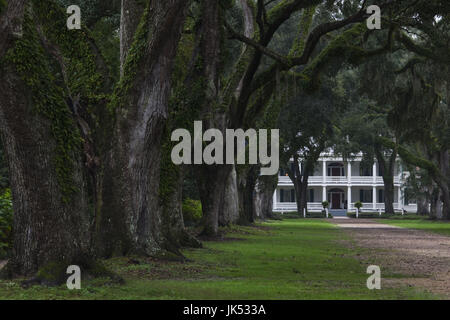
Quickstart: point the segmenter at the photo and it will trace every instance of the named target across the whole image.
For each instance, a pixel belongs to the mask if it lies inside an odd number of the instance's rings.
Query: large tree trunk
[[[303,216],[304,211],[307,212],[307,194],[308,180],[309,176],[308,176],[303,175],[296,178],[294,184],[294,188],[296,196],[297,211],[299,215]]]
[[[278,175],[274,175],[272,176],[259,176],[256,188],[255,209],[255,216],[263,220],[267,219],[272,217],[273,203],[273,195],[276,189],[278,182]]]
[[[304,211],[307,212],[307,192],[309,176],[314,172],[314,164],[318,158],[320,152],[315,152],[311,159],[304,159],[304,164],[302,172],[300,172],[300,165],[298,159],[299,159],[298,155],[294,155],[294,170],[292,171],[290,167],[287,168],[288,174],[290,178],[293,183],[296,197],[297,211],[299,215],[303,216]]]
[[[220,5],[218,0],[204,0],[202,3],[202,10],[200,40],[199,52],[200,52],[202,66],[201,75],[204,81],[204,101],[201,102],[202,112],[201,117],[203,120],[203,129],[206,130],[213,128],[217,129],[224,133],[227,126],[228,120],[224,112],[217,111],[218,105],[220,88],[219,85],[219,76],[221,45],[221,36]],[[211,165],[204,164],[200,165],[195,165],[196,176],[202,204],[203,218],[203,227],[202,236],[213,237],[218,235],[219,218],[225,196],[226,187],[226,183],[233,168],[231,165]]]
[[[376,156],[378,163],[382,168],[383,174],[384,190],[384,194],[385,214],[395,214],[393,203],[394,203],[394,175],[395,161],[398,153],[394,150],[390,156],[388,161],[386,161],[381,151],[377,149],[375,150]]]
[[[450,159],[448,150],[441,150],[440,155],[440,170],[442,174],[443,178],[440,185],[442,193],[443,211],[443,218],[449,220],[450,218]]]
[[[66,263],[66,267],[72,263],[84,257],[89,255],[90,237],[89,230],[91,217],[86,192],[86,182],[81,154],[75,152],[71,155],[74,164],[69,164],[72,168],[72,186],[77,190],[68,197],[61,186],[55,165],[57,143],[52,136],[50,127],[52,122],[33,112],[32,96],[22,94],[28,91],[23,82],[11,71],[2,73],[0,84],[0,124],[2,141],[9,167],[14,213],[14,247],[11,265],[14,273],[20,275],[30,275],[36,272],[39,268],[51,263]]]
[[[27,17],[22,28],[25,1],[8,1],[7,9],[0,17],[0,59],[4,59],[7,49],[22,50],[22,55],[18,57],[16,52],[13,53],[18,60],[5,60],[0,73],[0,133],[9,168],[14,210],[14,246],[12,256],[6,271],[7,276],[22,275],[31,275],[44,268],[54,274],[47,278],[45,273],[39,273],[42,281],[60,282],[69,264],[78,264],[83,267],[91,258],[91,244],[90,229],[93,213],[90,209],[87,193],[87,178],[80,140],[68,138],[70,132],[75,138],[80,134],[66,101],[63,91],[57,89],[57,84],[50,75],[48,57],[41,53],[45,51],[40,40],[38,30],[33,23],[32,17]],[[45,91],[53,99],[42,101],[38,95]]]
[[[226,181],[222,210],[219,213],[219,226],[225,226],[237,223],[239,218],[239,201],[238,192],[237,175],[236,170],[234,164],[232,169]]]
[[[427,201],[427,197],[422,196],[418,196],[417,199],[417,214],[425,216],[429,216],[430,214],[429,206],[429,202]]]
[[[172,162],[171,155],[173,144],[170,140],[168,131],[163,144],[163,155],[161,161],[161,169],[159,197],[159,203],[161,207],[162,229],[163,240],[162,245],[164,249],[177,254],[182,257],[179,248],[184,247],[200,247],[203,245],[187,231],[184,224],[182,209],[183,185],[185,167],[176,165]]]
[[[213,237],[218,236],[219,216],[223,207],[223,203],[225,196],[226,183],[224,183],[229,177],[233,169],[232,165],[214,165],[210,166],[206,165],[195,166],[195,167],[199,191],[202,204],[203,218],[203,227],[202,236]]]
[[[394,208],[393,204],[394,200],[394,190],[393,177],[391,176],[387,176],[383,175],[384,184],[385,196],[384,200],[385,208],[385,213],[388,214],[394,214]]]
[[[189,0],[171,0],[169,1],[151,1],[149,7],[141,18],[141,24],[135,34],[133,45],[128,51],[120,87],[116,92],[116,128],[114,134],[114,148],[109,162],[110,172],[105,181],[104,206],[101,230],[106,230],[102,236],[103,242],[102,248],[105,254],[136,252],[153,256],[161,254],[161,209],[159,203],[159,189],[161,153],[161,144],[168,113],[168,99],[170,92],[171,71]],[[125,40],[121,45],[126,46]]]
[[[238,182],[239,204],[239,223],[243,225],[247,225],[253,223],[255,218],[254,213],[254,197],[253,197],[258,176],[258,166],[254,165],[250,165],[252,166],[245,168],[240,172],[238,172]]]

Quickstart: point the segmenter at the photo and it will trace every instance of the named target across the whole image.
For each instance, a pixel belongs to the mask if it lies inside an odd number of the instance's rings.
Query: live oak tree
[[[14,207],[14,251],[6,271],[11,274],[31,275],[38,271],[38,276],[59,275],[68,264],[79,264],[86,268],[93,267],[92,261],[96,253],[104,256],[134,252],[156,255],[165,253],[165,238],[160,225],[159,189],[161,142],[168,111],[168,101],[170,92],[171,72],[189,1],[122,1],[121,46],[122,75],[112,95],[110,90],[108,69],[87,28],[77,31],[67,31],[65,10],[52,1],[10,0],[0,10],[0,25],[1,93],[0,114],[1,134],[9,167]]]
[[[307,208],[307,190],[309,177],[314,174],[317,162],[322,152],[332,146],[335,124],[339,122],[339,116],[345,109],[342,100],[332,88],[337,84],[330,79],[323,84],[322,88],[313,94],[297,96],[290,101],[283,109],[279,118],[279,125],[281,129],[281,162],[284,169],[293,183],[296,197],[297,211],[301,216]]]
[[[316,6],[322,4],[332,4],[332,1],[304,1],[300,0],[282,1],[242,1],[238,2],[242,10],[243,26],[240,30],[222,17],[226,17],[223,6],[216,6],[207,19],[215,19],[208,34],[216,36],[204,38],[205,62],[208,66],[203,69],[208,72],[203,76],[207,84],[204,114],[204,128],[216,127],[222,131],[226,128],[251,128],[258,117],[265,110],[277,87],[276,83],[277,75],[292,73],[296,83],[310,90],[318,86],[320,71],[330,62],[336,63],[349,58],[355,60],[372,54],[358,44],[367,29],[363,22],[368,16],[362,2],[356,1],[330,21],[311,27],[311,18],[314,14]],[[231,167],[221,165],[200,167],[198,173],[199,188],[202,200],[204,219],[204,234],[216,235],[218,231],[220,210],[225,200],[231,198],[225,196],[225,182],[232,171]],[[302,12],[300,31],[287,55],[281,54],[269,46],[279,28],[297,12]],[[241,55],[237,59],[233,56],[232,68],[226,72],[226,77],[219,78],[217,73],[218,67],[231,65],[227,61],[218,39],[226,39],[225,35],[244,44]],[[324,47],[318,46],[322,37],[333,32],[339,33]],[[214,52],[213,57],[222,57],[222,59],[212,59],[207,55]],[[265,57],[272,59],[271,63],[263,63]],[[303,66],[302,70],[294,72],[294,67]],[[348,26],[352,26],[342,32],[338,31]],[[387,5],[390,1],[380,3],[381,6]]]
[[[435,192],[436,196],[432,201],[432,215],[450,219],[450,164],[449,155],[450,151],[449,128],[450,115],[449,110],[449,64],[449,18],[448,13],[450,9],[448,2],[432,1],[424,10],[404,21],[405,29],[400,35],[399,41],[406,50],[412,54],[410,58],[397,72],[398,76],[403,78],[407,86],[399,92],[403,94],[396,107],[394,115],[396,120],[391,125],[406,132],[405,138],[398,152],[407,163],[422,168],[432,179],[437,187]],[[441,211],[440,203],[444,203]]]
[[[432,1],[424,9],[423,5],[419,10],[413,7],[407,9],[399,21],[403,26],[403,30],[396,35],[396,47],[402,50],[402,59],[396,58],[397,64],[392,64],[393,58],[376,61],[371,61],[372,67],[368,72],[372,75],[366,87],[372,87],[368,91],[369,95],[378,102],[378,113],[383,109],[385,119],[384,124],[388,126],[384,132],[393,132],[396,139],[389,139],[381,133],[375,140],[377,146],[399,154],[404,162],[410,165],[419,167],[426,171],[428,176],[432,178],[436,186],[437,195],[432,202],[432,216],[448,218],[450,205],[449,180],[448,108],[448,68],[449,64],[448,55],[448,4]],[[441,200],[444,205],[441,213],[435,211],[440,207]]]

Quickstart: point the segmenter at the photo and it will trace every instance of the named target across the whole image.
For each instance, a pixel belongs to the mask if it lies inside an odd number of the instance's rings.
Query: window
[[[307,195],[307,202],[314,202],[314,189],[309,189]]]
[[[295,190],[293,189],[280,189],[280,202],[295,202]]]
[[[372,176],[372,168],[368,167],[366,167],[360,166],[360,176]]]
[[[384,190],[380,189],[379,191],[378,189],[378,203],[383,203],[384,201]]]
[[[343,164],[339,163],[332,163],[328,165],[327,171],[327,175],[330,176],[345,176],[344,168]]]
[[[360,202],[367,203],[373,202],[372,201],[372,190],[366,190],[360,189]]]

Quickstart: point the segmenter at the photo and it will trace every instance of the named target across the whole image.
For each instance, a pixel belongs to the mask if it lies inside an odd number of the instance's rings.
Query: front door
[[[331,208],[334,209],[341,209],[341,194],[339,193],[334,193],[334,191],[331,195]]]

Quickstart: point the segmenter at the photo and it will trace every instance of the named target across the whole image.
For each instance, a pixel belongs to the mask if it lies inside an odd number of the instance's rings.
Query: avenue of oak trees
[[[169,136],[175,128],[192,129],[194,120],[203,120],[203,129],[277,128],[279,116],[291,101],[321,92],[322,78],[332,78],[342,64],[358,65],[391,51],[398,44],[423,58],[447,65],[445,52],[429,53],[429,45],[414,42],[402,28],[410,23],[428,35],[428,20],[418,27],[412,19],[425,5],[431,7],[427,15],[440,14],[444,3],[439,1],[375,1],[383,11],[383,30],[369,31],[366,26],[368,1],[294,0],[124,0],[111,2],[120,12],[120,41],[118,70],[114,70],[88,27],[83,23],[81,30],[66,30],[67,15],[61,1],[43,0],[0,0],[0,134],[8,168],[14,208],[14,248],[7,266],[2,271],[5,276],[61,274],[69,264],[77,264],[93,273],[98,272],[97,258],[134,254],[166,258],[182,258],[178,248],[189,246],[198,247],[202,244],[185,229],[181,208],[183,181],[187,168],[171,163],[170,154],[173,144]],[[192,168],[203,208],[202,237],[217,237],[220,226],[236,223],[252,223],[256,216],[263,218],[270,216],[272,195],[277,183],[276,176],[259,176],[259,165],[197,165]],[[430,173],[440,189],[448,213],[448,144],[441,161],[415,155],[408,140],[407,147],[397,147],[397,140],[382,140],[387,149],[393,142],[397,152]],[[331,116],[322,126],[305,134],[316,136],[320,144],[313,156],[330,143],[319,140],[334,129]],[[295,186],[300,200],[305,198],[307,177]],[[296,31],[284,43],[280,38],[293,23]],[[430,34],[430,41],[441,41],[434,36]],[[307,204],[301,200],[299,210]]]

